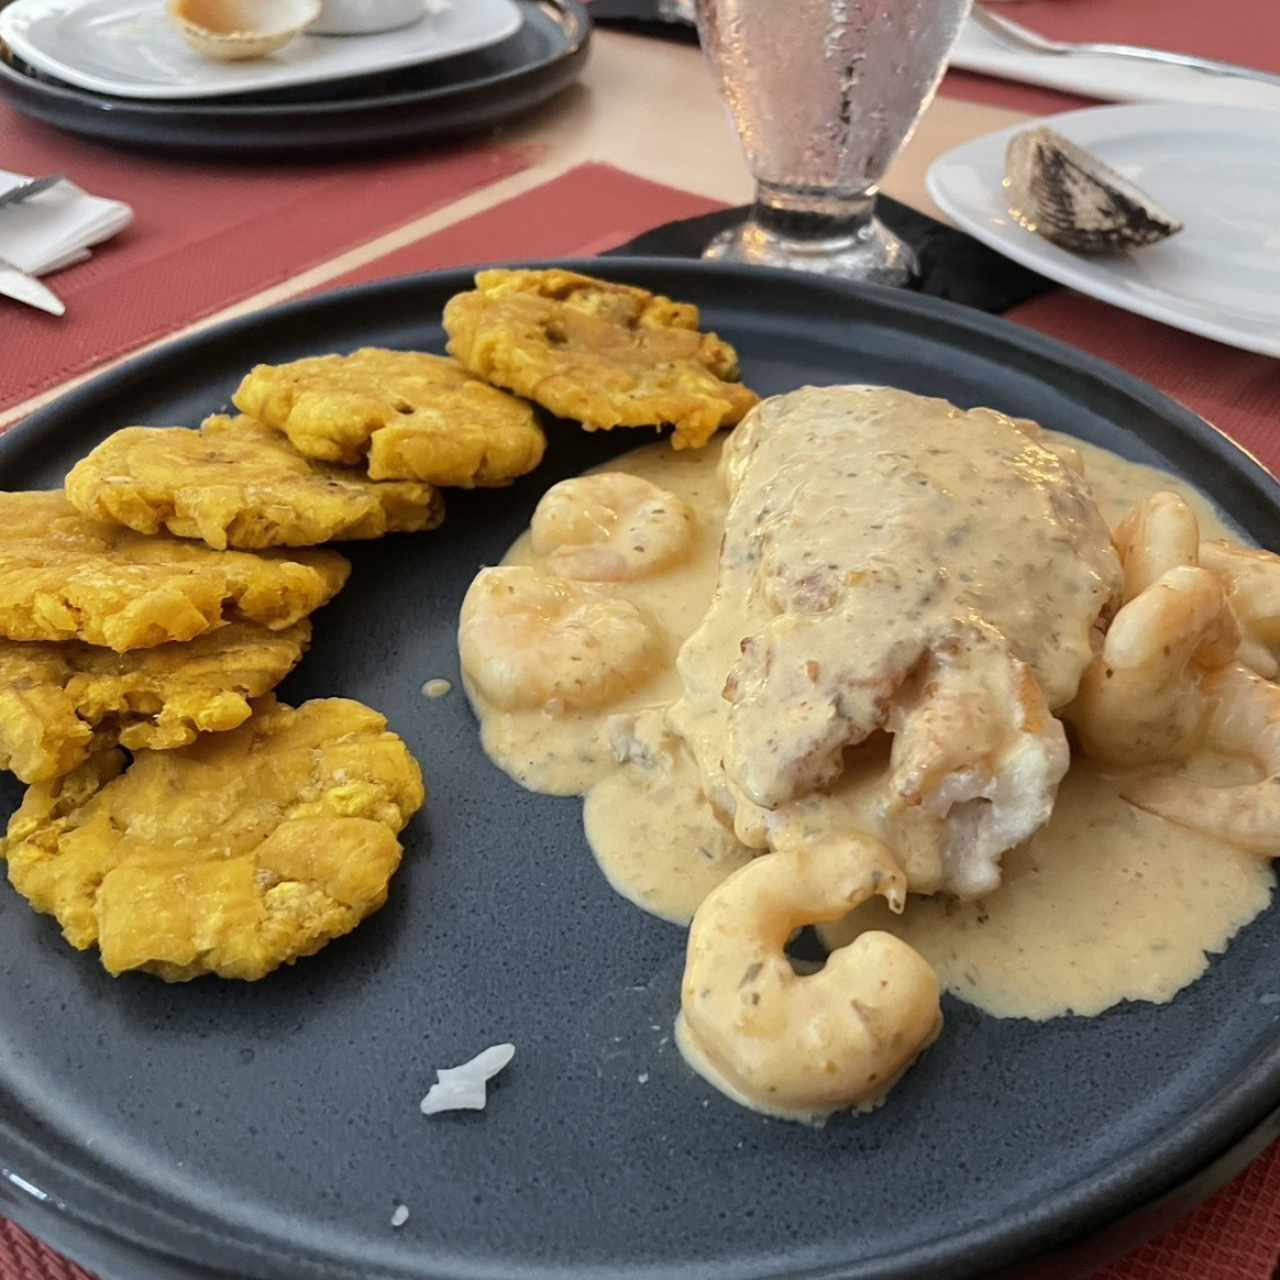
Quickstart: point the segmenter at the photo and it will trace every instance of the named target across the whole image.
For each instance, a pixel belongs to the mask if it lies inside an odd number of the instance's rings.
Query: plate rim
[[[88,92],[134,101],[196,102],[314,84],[333,83],[363,75],[372,75],[419,65],[427,65],[498,44],[517,33],[524,20],[521,7],[512,0],[489,0],[508,11],[505,24],[498,32],[475,38],[445,52],[402,54],[376,65],[328,73],[304,66],[283,68],[292,74],[265,77],[261,82],[227,88],[211,83],[175,98],[165,85],[131,85],[83,71],[59,58],[31,40],[21,12],[22,7],[58,9],[71,13],[92,3],[127,4],[134,0],[77,0],[68,7],[65,0],[16,0],[0,9],[0,37],[25,61],[37,69]],[[48,13],[25,20],[29,22],[52,16]],[[432,17],[424,9],[424,20]],[[315,39],[342,39],[328,36]]]
[[[172,115],[176,107],[186,114],[212,119],[233,118],[284,117],[299,113],[318,116],[430,102],[432,98],[496,87],[508,80],[545,69],[561,59],[573,56],[589,44],[592,27],[582,0],[512,0],[519,7],[531,4],[572,16],[575,22],[574,38],[562,52],[534,63],[525,64],[460,84],[363,97],[354,100],[341,98],[291,102],[244,102],[245,95],[229,99],[143,99],[125,98],[81,88],[44,72],[13,51],[26,66],[52,78],[39,80],[0,56],[0,78],[10,80],[24,92],[34,92],[71,101],[104,113],[120,112],[161,118]],[[363,79],[367,72],[348,79]]]
[[[581,0],[514,0],[526,14],[522,30],[546,23],[550,52],[457,84],[410,88],[364,96],[277,102],[246,101],[242,98],[176,103],[119,98],[95,94],[46,77],[14,54],[8,61],[0,44],[0,94],[18,113],[71,135],[126,149],[218,159],[234,152],[239,160],[343,153],[354,144],[383,150],[444,141],[530,114],[572,86],[589,60],[593,27]]]
[[[1210,318],[1182,315],[1177,308],[1133,293],[1127,286],[1095,271],[1090,260],[1074,256],[1064,259],[1045,251],[1048,242],[1028,232],[1025,239],[1008,237],[995,230],[947,185],[951,172],[960,169],[984,171],[995,148],[1002,156],[1006,140],[1032,126],[1025,120],[955,146],[933,161],[926,174],[926,189],[939,208],[960,228],[1005,257],[1070,288],[1127,311],[1236,348],[1263,355],[1280,356],[1280,321],[1271,337],[1262,328],[1250,329],[1242,316],[1240,324],[1220,323]],[[1202,124],[1206,117],[1229,115],[1255,123],[1262,111],[1238,105],[1136,102],[1084,108],[1036,119],[1035,126],[1068,126],[1084,118],[1092,122],[1147,116],[1161,118],[1179,112]]]
[[[830,1280],[891,1274],[944,1280],[959,1250],[987,1269],[1018,1268],[1088,1241],[1167,1199],[1220,1164],[1222,1179],[1202,1188],[1205,1195],[1237,1170],[1230,1159],[1280,1117],[1280,1027],[1231,1081],[1216,1090],[1197,1112],[1156,1133],[1145,1148],[1129,1150],[1102,1175],[1073,1182],[1055,1198],[1056,1211],[1041,1203],[1019,1213],[1012,1226],[981,1222],[961,1236],[935,1238],[891,1257],[876,1259],[874,1270],[847,1256],[787,1274],[794,1280]],[[532,260],[517,265],[558,267],[665,288],[664,278],[687,274],[738,282],[757,297],[773,287],[833,295],[849,306],[896,312],[964,334],[1097,382],[1172,423],[1243,474],[1280,514],[1280,480],[1253,455],[1212,424],[1147,383],[1104,360],[1006,320],[947,301],[876,286],[861,286],[785,271],[683,259],[638,257]],[[40,1219],[39,1228],[55,1245],[63,1237],[71,1248],[87,1237],[122,1249],[142,1248],[145,1259],[180,1268],[157,1276],[221,1277],[178,1249],[175,1238],[189,1243],[205,1231],[198,1223],[180,1223],[158,1244],[136,1241],[121,1219],[61,1200],[14,1200],[14,1173],[38,1188],[53,1176],[92,1189],[107,1207],[130,1209],[154,1229],[174,1214],[134,1198],[123,1179],[110,1185],[41,1150],[11,1115],[0,1112],[0,1197],[16,1221]],[[0,436],[0,469],[33,445],[42,433],[80,415],[98,399],[187,363],[202,347],[249,333],[264,322],[291,322],[394,293],[467,286],[473,272],[489,263],[385,279],[296,300],[233,319],[135,356],[67,393]],[[405,1280],[405,1271],[348,1271],[347,1266],[289,1252],[280,1240],[238,1240],[228,1227],[217,1244],[241,1249],[234,1265],[323,1265],[334,1278]],[[456,1254],[437,1255],[448,1276],[495,1277],[501,1273]],[[591,1272],[635,1279],[666,1274],[650,1266],[621,1265]],[[702,1271],[708,1278],[742,1275],[731,1263],[711,1264]],[[537,1263],[523,1274],[541,1280],[568,1274]],[[15,1171],[5,1153],[18,1149],[31,1159],[29,1167]]]

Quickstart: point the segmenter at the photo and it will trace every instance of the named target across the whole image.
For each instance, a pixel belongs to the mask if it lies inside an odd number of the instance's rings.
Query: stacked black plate
[[[439,62],[290,89],[202,101],[127,99],[76,88],[31,67],[0,42],[0,94],[24,114],[69,131],[126,146],[188,153],[310,157],[322,154],[392,147],[479,131],[526,113],[566,88],[579,77],[589,49],[590,21],[579,0],[516,0],[524,18],[519,31],[498,44]]]
[[[1176,1219],[1280,1135],[1280,903],[1263,912],[1168,1006],[1126,1001],[1097,1018],[998,1019],[947,995],[945,1033],[875,1114],[834,1120],[824,1131],[774,1122],[730,1103],[687,1069],[669,1042],[683,969],[683,931],[638,910],[611,891],[583,840],[580,803],[525,792],[488,761],[459,681],[457,611],[478,565],[498,562],[550,485],[652,437],[638,432],[585,433],[553,423],[554,446],[541,469],[504,490],[450,491],[448,520],[438,535],[345,546],[356,570],[344,592],[317,617],[313,649],[280,691],[287,703],[341,694],[382,710],[425,767],[431,800],[402,836],[407,852],[386,908],[349,938],[259,984],[205,981],[173,987],[136,973],[115,981],[0,883],[0,1208],[106,1280],[1005,1280],[1074,1280]],[[705,322],[739,349],[747,383],[766,396],[809,384],[877,382],[1038,419],[1197,484],[1248,540],[1280,548],[1280,484],[1196,415],[1125,373],[1019,326],[929,297],[725,264],[623,259],[560,263],[698,304]],[[380,282],[255,313],[144,354],[64,396],[0,439],[0,481],[8,488],[49,488],[120,422],[195,422],[228,398],[249,366],[367,344],[441,352],[441,308],[472,280],[464,270]],[[485,1113],[424,1118],[417,1109],[435,1070],[507,1038],[518,1048]],[[19,802],[21,787],[1,775],[0,825]],[[429,676],[450,679],[454,692],[431,703],[419,691]],[[400,1231],[389,1224],[400,1201],[412,1214]]]

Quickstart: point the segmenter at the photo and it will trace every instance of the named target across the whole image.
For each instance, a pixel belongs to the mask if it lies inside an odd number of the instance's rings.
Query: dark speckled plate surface
[[[547,485],[646,437],[589,437],[563,426],[541,471],[505,492],[450,496],[450,517],[440,534],[352,547],[353,583],[317,620],[314,648],[281,692],[289,700],[345,694],[384,710],[424,764],[432,799],[406,833],[407,855],[387,908],[348,939],[254,987],[206,981],[175,988],[135,975],[114,982],[4,887],[0,903],[0,1179],[6,1211],[115,1280],[226,1275],[272,1280],[805,1276],[956,1280],[1035,1260],[1026,1274],[1056,1274],[1043,1258],[1100,1231],[1111,1247],[1158,1222],[1143,1206],[1203,1194],[1273,1133],[1280,1071],[1280,971],[1280,918],[1270,909],[1172,1006],[1124,1005],[1095,1020],[998,1021],[948,999],[946,1033],[876,1114],[813,1131],[739,1110],[690,1073],[671,1046],[684,934],[613,896],[584,846],[578,802],[525,794],[485,760],[463,695],[428,702],[418,691],[428,677],[458,678],[453,624],[474,570],[501,557]],[[881,381],[1032,417],[1194,479],[1258,542],[1280,547],[1275,481],[1191,414],[1118,371],[1003,322],[914,295],[840,288],[798,276],[639,260],[578,265],[701,303],[707,322],[739,346],[748,382],[768,394],[809,382]],[[367,344],[441,348],[440,306],[467,278],[454,273],[377,284],[250,317],[148,355],[85,386],[0,441],[0,484],[48,488],[103,435],[124,423],[192,423],[222,404],[251,363]],[[416,1107],[434,1072],[505,1038],[518,1046],[484,1113],[423,1118]],[[388,1220],[401,1200],[413,1215],[400,1232]],[[19,789],[6,781],[0,795],[7,812]]]

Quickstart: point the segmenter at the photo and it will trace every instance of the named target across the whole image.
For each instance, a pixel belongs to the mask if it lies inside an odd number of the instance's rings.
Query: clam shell
[[[168,0],[167,12],[187,41],[202,54],[223,61],[233,61],[263,57],[283,47],[320,15],[320,0]]]
[[[1011,214],[1021,225],[1072,251],[1094,254],[1111,253],[1155,243],[1183,230],[1183,223],[1155,203],[1150,197],[1096,157],[1049,128],[1039,127],[1013,136],[1007,148],[1005,181]]]

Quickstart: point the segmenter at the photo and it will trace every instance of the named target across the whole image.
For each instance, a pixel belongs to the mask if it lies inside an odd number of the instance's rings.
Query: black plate
[[[481,130],[527,113],[573,83],[582,72],[589,46],[590,22],[579,0],[516,0],[524,18],[519,32],[496,45],[439,62],[321,84],[210,101],[148,101],[109,96],[71,86],[30,67],[0,42],[0,91],[20,112],[68,131],[120,145],[180,153],[310,157],[419,143]]]
[[[24,1181],[0,1180],[13,1215],[115,1280],[231,1274],[273,1280],[421,1280],[795,1276],[959,1280],[1017,1264],[1053,1275],[1043,1257],[1103,1230],[1105,1247],[1125,1245],[1225,1177],[1274,1132],[1280,1073],[1276,1006],[1280,913],[1268,909],[1201,980],[1166,1007],[1127,1003],[1094,1020],[999,1021],[948,998],[946,1033],[876,1114],[812,1131],[738,1109],[690,1073],[666,1039],[677,1004],[684,934],[613,895],[581,837],[579,803],[524,793],[486,761],[462,696],[429,703],[418,691],[427,677],[458,678],[453,625],[475,568],[500,557],[549,483],[644,439],[633,432],[591,437],[563,425],[543,470],[507,491],[452,496],[442,533],[355,547],[353,584],[317,618],[315,647],[282,692],[288,700],[343,693],[383,709],[423,762],[432,793],[427,811],[407,831],[408,854],[386,910],[350,938],[256,986],[207,981],[173,988],[136,974],[114,982],[6,889],[0,896],[0,1161]],[[881,381],[1036,418],[1195,480],[1263,545],[1280,545],[1276,481],[1191,413],[1109,366],[1001,321],[916,295],[841,287],[797,275],[639,259],[571,264],[699,302],[708,323],[740,346],[749,383],[768,394],[809,382]],[[72,393],[0,441],[0,481],[11,487],[55,486],[72,463],[117,424],[192,422],[224,402],[250,364],[370,343],[441,349],[440,307],[469,277],[452,272],[366,286],[255,315],[148,354]],[[440,1067],[509,1037],[518,1047],[484,1114],[422,1118],[415,1105]],[[402,1232],[388,1226],[397,1200],[413,1212]],[[11,781],[0,788],[3,811],[19,798]]]

